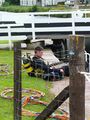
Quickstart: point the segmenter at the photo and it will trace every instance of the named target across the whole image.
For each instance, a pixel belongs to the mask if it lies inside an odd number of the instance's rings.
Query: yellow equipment
[[[23,65],[22,65],[24,69],[25,69],[28,74],[32,72],[33,70],[33,66],[32,68],[31,61],[32,63],[31,59],[25,56],[23,58],[22,56]]]

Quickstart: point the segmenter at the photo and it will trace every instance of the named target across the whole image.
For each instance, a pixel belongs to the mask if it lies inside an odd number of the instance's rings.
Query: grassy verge
[[[49,92],[50,86],[51,88],[51,83],[38,78],[33,78],[32,76],[32,78],[27,75],[26,72],[22,72],[22,88],[29,88],[36,89],[45,93],[45,96],[44,97],[39,100],[41,100],[45,101],[50,102],[53,96],[53,94],[52,96]],[[13,100],[3,99],[5,98],[0,97],[0,119],[3,120],[13,120],[14,113],[13,106],[14,105]],[[0,50],[0,65],[1,63],[6,64],[6,62],[9,66],[9,68],[10,74],[13,70],[13,65],[14,67],[13,63],[14,59],[13,61],[13,51],[5,50]],[[0,76],[0,93],[5,89],[3,88],[9,87],[13,87],[14,83],[13,80],[13,76],[11,73],[10,75],[4,76]],[[45,107],[41,105],[27,105],[25,108],[32,111],[36,111],[38,112],[42,111]],[[23,115],[22,120],[34,120],[35,117],[30,117],[24,116]]]
[[[34,5],[36,6],[24,6],[12,5],[8,5],[2,6],[0,7],[0,11],[4,11],[15,12],[46,12],[50,10],[68,10],[69,8],[69,10],[73,8],[69,7],[68,7],[64,5],[60,4],[57,5],[44,7]]]
[[[8,44],[10,42],[7,40],[0,40],[0,44]]]

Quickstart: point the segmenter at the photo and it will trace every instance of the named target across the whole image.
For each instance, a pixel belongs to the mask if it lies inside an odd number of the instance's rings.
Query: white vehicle
[[[74,6],[74,0],[66,0],[65,5],[70,6]]]

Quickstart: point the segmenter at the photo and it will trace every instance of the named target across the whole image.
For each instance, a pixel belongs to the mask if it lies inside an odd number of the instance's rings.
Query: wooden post
[[[80,71],[85,71],[85,62],[84,57],[85,45],[84,36],[70,36],[70,46],[71,52],[70,56],[71,55],[69,63],[70,69],[70,93],[69,91],[70,99],[70,120],[85,120],[85,79],[84,75],[80,74]]]
[[[18,43],[14,43],[14,120],[21,120],[21,43],[17,42]]]

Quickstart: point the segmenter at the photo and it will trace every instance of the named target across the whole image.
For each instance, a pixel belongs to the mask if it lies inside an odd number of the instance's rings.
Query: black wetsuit
[[[43,59],[41,58],[35,57],[35,55],[32,59],[33,63],[32,61],[33,65],[32,65],[34,69],[34,70],[39,69],[43,71],[43,79],[47,80],[58,79],[62,79],[63,76],[61,72],[60,73],[60,69],[55,69],[57,68],[51,69],[49,65],[46,65]]]

